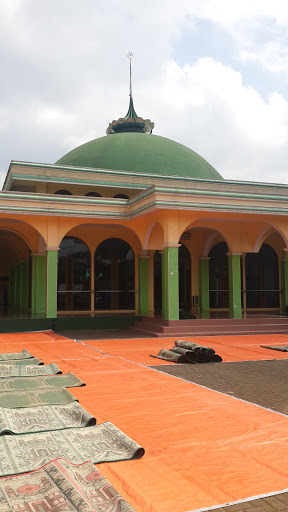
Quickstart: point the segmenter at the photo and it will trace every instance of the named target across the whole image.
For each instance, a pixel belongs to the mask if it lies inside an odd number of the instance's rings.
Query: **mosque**
[[[250,312],[284,313],[288,302],[288,265],[287,261],[288,215],[287,185],[225,180],[206,160],[192,150],[172,140],[153,134],[154,123],[136,114],[131,87],[131,63],[130,59],[130,101],[126,116],[110,122],[105,135],[75,148],[53,164],[11,161],[0,198],[0,313],[7,318],[53,319],[62,318],[109,318],[135,316],[148,317],[159,316],[166,320],[177,320],[192,315],[202,319],[224,314],[231,318],[240,318]]]

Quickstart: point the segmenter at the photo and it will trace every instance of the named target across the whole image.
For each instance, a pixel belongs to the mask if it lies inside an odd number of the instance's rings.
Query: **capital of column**
[[[234,256],[239,255],[239,256],[243,255],[243,252],[227,252],[226,255],[229,256]]]
[[[49,251],[58,251],[60,247],[59,246],[57,247],[46,247],[46,252]]]
[[[168,243],[166,244],[162,244],[162,246],[160,247],[167,248],[171,248],[175,247],[177,248],[181,247],[182,244],[172,244]]]
[[[34,256],[46,256],[46,252],[39,252],[35,253],[32,253],[29,255]]]

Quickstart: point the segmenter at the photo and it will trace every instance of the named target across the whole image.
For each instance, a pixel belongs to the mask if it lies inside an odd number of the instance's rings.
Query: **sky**
[[[53,163],[76,146],[105,135],[109,122],[126,114],[129,100],[129,61],[125,55],[129,48],[134,54],[132,65],[134,107],[138,115],[155,123],[153,134],[167,137],[187,146],[205,158],[225,179],[279,183],[288,183],[288,0],[144,0],[0,0],[0,181],[2,185],[11,160],[47,163]]]

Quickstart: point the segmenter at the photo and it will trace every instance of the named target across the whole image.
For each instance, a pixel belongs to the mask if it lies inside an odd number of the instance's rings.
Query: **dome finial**
[[[131,62],[134,54],[131,50],[127,50],[126,55],[129,60],[129,78],[130,82],[129,105],[128,112],[124,118],[119,118],[117,121],[115,120],[110,123],[106,131],[107,135],[116,134],[114,133],[133,132],[151,134],[155,124],[148,119],[144,120],[143,118],[138,116],[135,110],[133,102],[132,89],[132,66]]]

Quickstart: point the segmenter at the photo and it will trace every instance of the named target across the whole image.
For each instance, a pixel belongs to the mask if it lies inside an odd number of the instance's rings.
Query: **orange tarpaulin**
[[[101,464],[99,469],[138,512],[185,512],[287,488],[288,462],[286,455],[288,447],[288,417],[159,372],[144,365],[158,364],[158,360],[149,358],[149,354],[171,346],[174,340],[167,339],[84,341],[93,348],[46,333],[0,335],[1,353],[25,349],[46,363],[55,361],[62,370],[73,372],[86,383],[86,387],[70,389],[84,408],[97,417],[98,423],[109,420],[144,447],[146,452],[141,460]],[[259,348],[260,344],[288,345],[288,336],[271,336],[219,337],[201,338],[201,344],[215,348],[220,355],[227,354],[226,360],[239,360],[244,350],[246,360],[263,351],[264,359],[272,359],[288,357],[281,353]]]

